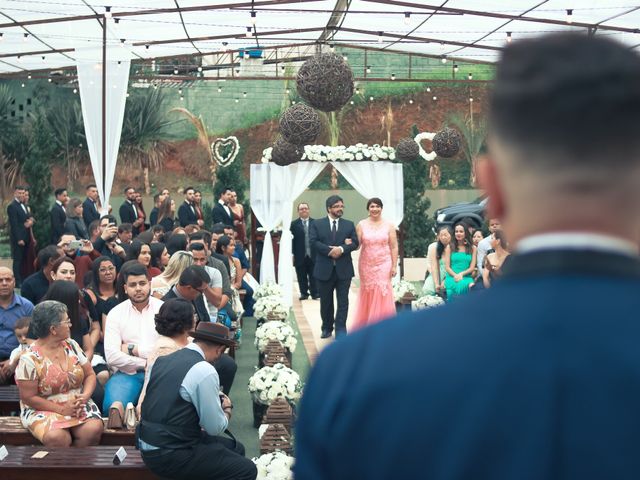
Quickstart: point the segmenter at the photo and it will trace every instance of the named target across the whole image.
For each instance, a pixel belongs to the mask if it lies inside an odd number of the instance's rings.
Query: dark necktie
[[[308,220],[303,220],[303,225],[305,237],[305,255],[310,257],[310,244],[309,235],[308,224]]]
[[[332,242],[335,242],[337,230],[337,220],[333,219],[332,222],[331,234]]]

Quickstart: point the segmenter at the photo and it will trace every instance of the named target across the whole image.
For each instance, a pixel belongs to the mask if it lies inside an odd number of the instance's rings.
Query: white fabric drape
[[[332,163],[336,168],[355,189],[366,198],[379,197],[384,204],[383,217],[398,227],[403,219],[403,176],[402,165],[383,161],[347,161]]]
[[[283,201],[282,206],[282,233],[280,243],[280,251],[278,266],[278,282],[284,292],[284,296],[283,300],[286,305],[292,305],[293,301],[293,294],[291,287],[293,280],[293,266],[291,258],[292,246],[292,235],[290,231],[290,226],[292,219],[293,203],[306,189],[325,167],[324,164],[316,162],[299,162],[285,167],[274,166],[280,170],[283,177],[282,192]]]
[[[107,45],[106,60],[106,65],[102,65],[103,59],[102,48],[82,48],[75,51],[78,79],[84,126],[92,168],[102,204],[102,213],[107,213],[109,200],[115,172],[125,106],[129,75],[131,53],[126,49]],[[106,147],[105,168],[106,178],[103,178],[102,135],[102,71],[106,67],[106,122],[105,129]]]

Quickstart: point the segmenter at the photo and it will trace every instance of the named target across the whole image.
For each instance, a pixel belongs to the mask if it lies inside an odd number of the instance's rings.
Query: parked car
[[[463,221],[469,225],[477,229],[482,228],[485,221],[485,208],[488,200],[488,196],[482,196],[471,202],[464,202],[458,203],[436,210],[434,215],[435,219],[435,223],[434,227],[435,231],[443,225],[447,225],[451,227],[459,221]]]

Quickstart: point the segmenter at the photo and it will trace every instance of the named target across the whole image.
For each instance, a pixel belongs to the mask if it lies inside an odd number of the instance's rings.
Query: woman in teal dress
[[[452,232],[449,226],[441,226],[438,230],[437,237],[437,241],[429,245],[427,255],[428,273],[422,289],[422,295],[431,295],[444,294],[445,268],[443,258],[444,251],[451,241],[452,237]]]
[[[446,272],[445,279],[445,285],[448,301],[458,296],[465,294],[474,283],[473,274],[475,268],[477,252],[476,247],[473,245],[471,236],[467,227],[464,223],[460,222],[454,226],[454,238],[446,248],[443,257]]]

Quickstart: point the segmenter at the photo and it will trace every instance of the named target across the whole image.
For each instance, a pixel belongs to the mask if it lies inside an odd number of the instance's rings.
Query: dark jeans
[[[308,296],[309,294],[313,297],[318,297],[318,290],[315,277],[313,275],[314,262],[310,257],[306,256],[302,263],[295,266],[300,292],[301,296]]]
[[[254,306],[255,302],[253,297],[254,291],[248,283],[244,280],[242,280],[241,288],[245,290],[246,292],[245,296],[242,303],[244,310],[244,315],[248,317],[254,317]]]
[[[333,292],[336,291],[337,305],[337,309],[335,313],[335,326],[336,334],[346,333],[346,323],[349,305],[348,296],[351,278],[339,279],[334,266],[330,278],[326,281],[317,279],[320,297],[320,310],[322,321],[322,331],[332,332],[334,327],[334,307]]]
[[[200,444],[190,448],[175,450],[160,449],[147,452],[142,451],[141,456],[146,466],[154,473],[163,478],[195,480],[199,479],[234,480],[254,480],[257,475],[257,469],[252,461],[244,457],[244,449],[243,445],[228,438],[206,436]]]
[[[12,251],[13,263],[12,267],[15,280],[16,288],[19,288],[21,285],[23,280],[21,271],[22,269],[22,265],[25,259],[28,245],[22,246],[16,244],[12,246]]]
[[[222,391],[227,395],[229,395],[235,376],[237,369],[237,365],[234,359],[224,353],[219,359],[212,363],[218,374]]]

